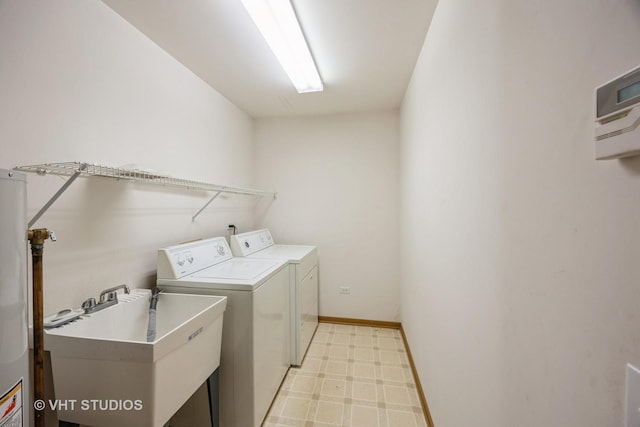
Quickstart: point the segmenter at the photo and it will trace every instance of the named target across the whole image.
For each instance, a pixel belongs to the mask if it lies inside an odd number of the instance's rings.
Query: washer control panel
[[[270,232],[268,229],[263,229],[231,236],[230,238],[232,251],[235,256],[247,256],[273,245],[274,242]]]
[[[220,263],[232,258],[231,250],[224,237],[216,237],[177,245],[159,249],[157,258],[158,278],[163,278],[176,279],[193,273],[200,270]]]

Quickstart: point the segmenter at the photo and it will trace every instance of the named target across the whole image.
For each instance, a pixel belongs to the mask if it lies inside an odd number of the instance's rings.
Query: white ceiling
[[[399,108],[424,39],[437,0],[292,0],[293,4],[324,83],[324,92],[298,94],[279,65],[239,0],[101,0],[232,102],[253,117],[327,114],[392,109]]]

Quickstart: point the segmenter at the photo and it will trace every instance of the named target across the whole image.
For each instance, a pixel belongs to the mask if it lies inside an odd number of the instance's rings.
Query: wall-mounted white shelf
[[[212,184],[204,182],[178,178],[142,170],[107,166],[84,162],[67,162],[63,163],[54,163],[20,166],[13,168],[16,170],[44,175],[48,174],[69,177],[67,181],[34,217],[29,223],[30,228],[79,176],[88,177],[94,176],[159,185],[166,187],[182,188],[188,190],[214,192],[212,197],[192,218],[193,222],[201,212],[222,193],[228,193],[263,197],[267,196],[275,198],[277,193],[245,188]]]

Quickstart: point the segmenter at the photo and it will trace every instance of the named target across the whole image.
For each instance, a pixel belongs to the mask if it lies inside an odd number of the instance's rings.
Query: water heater
[[[28,338],[26,261],[27,251],[26,200],[26,178],[24,174],[8,170],[0,169],[0,346],[0,426],[29,427],[30,403]]]
[[[595,117],[596,115],[594,134],[596,159],[610,159],[640,155],[640,66],[596,88],[595,93]]]

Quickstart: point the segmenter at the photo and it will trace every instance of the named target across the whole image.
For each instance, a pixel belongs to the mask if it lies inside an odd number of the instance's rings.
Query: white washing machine
[[[318,324],[318,263],[317,250],[315,246],[299,245],[287,245],[275,244],[268,228],[230,236],[232,253],[237,257],[247,257],[247,259],[262,259],[285,260],[289,263],[290,277],[289,285],[290,289],[291,348],[291,364],[297,367],[301,364]]]
[[[261,425],[288,369],[290,356],[289,311],[289,273],[286,261],[257,259],[233,258],[225,238],[219,237],[158,249],[158,286],[168,292],[190,293],[227,296],[227,308],[224,314],[220,368],[219,402],[220,406],[220,426],[225,427],[257,427]]]

